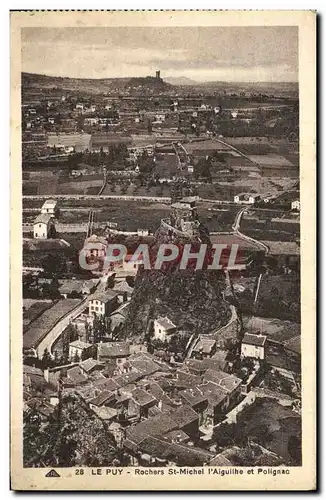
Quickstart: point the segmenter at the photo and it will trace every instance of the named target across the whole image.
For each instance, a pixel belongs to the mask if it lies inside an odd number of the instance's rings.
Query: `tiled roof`
[[[76,366],[67,371],[67,377],[70,381],[76,385],[86,383],[88,379],[87,378],[82,372],[78,366]]]
[[[219,387],[227,392],[231,392],[237,388],[241,384],[241,380],[233,375],[220,371],[216,371],[210,369],[205,372],[203,377],[205,381],[210,381],[216,383]]]
[[[140,388],[137,388],[132,391],[132,398],[141,406],[145,406],[151,403],[155,402],[155,398],[150,394]]]
[[[198,386],[198,387],[205,396],[207,399],[209,404],[214,407],[222,403],[227,397],[225,390],[224,390],[215,383],[211,382],[207,382],[205,383]]]
[[[102,365],[99,362],[91,358],[88,358],[80,363],[80,367],[87,372],[91,371],[92,369],[98,365]]]
[[[48,208],[55,207],[57,205],[57,201],[52,199],[49,199],[47,200],[43,203],[42,208]]]
[[[92,344],[84,342],[80,340],[76,340],[72,342],[68,345],[74,348],[80,349],[84,349],[88,348],[92,346]]]
[[[101,406],[113,396],[113,394],[112,392],[108,390],[104,390],[96,397],[90,401],[88,402],[96,406]]]
[[[50,214],[39,214],[36,218],[33,225],[41,223],[48,224],[51,219],[52,219],[52,215]]]
[[[126,434],[127,438],[137,444],[141,442],[144,439],[149,436],[160,436],[168,432],[177,428],[178,426],[174,420],[172,420],[170,416],[164,413],[159,413],[158,415],[147,419],[133,426],[127,427]]]
[[[266,341],[267,337],[263,335],[260,335],[245,333],[242,342],[243,344],[247,344],[256,346],[260,346],[260,347],[264,346]]]
[[[174,443],[170,443],[164,440],[149,436],[148,435],[139,445],[139,447],[142,452],[154,457],[168,460],[174,462],[179,465],[187,464],[189,466],[202,465],[209,462],[213,456],[211,453],[203,449]]]
[[[97,300],[101,302],[106,303],[112,300],[118,296],[118,294],[114,291],[110,289],[103,292],[99,292],[95,293],[91,300],[93,300],[91,301]]]
[[[124,342],[108,342],[106,343],[98,344],[98,357],[101,358],[107,358],[124,357],[129,356],[130,352],[130,348],[128,343]]]
[[[214,339],[200,339],[198,343],[196,345],[194,349],[194,352],[201,352],[205,354],[210,354],[216,343],[216,340]]]
[[[157,318],[157,323],[164,329],[168,331],[169,330],[174,329],[176,328],[176,324],[175,326],[172,321],[170,321],[167,317],[163,317],[161,318]]]
[[[203,393],[202,393],[198,387],[194,387],[182,391],[181,390],[180,395],[190,406],[194,406],[202,402],[207,401],[207,399]]]
[[[170,417],[175,421],[178,426],[178,428],[181,428],[188,424],[197,420],[198,420],[198,416],[197,414],[190,406],[186,405],[182,405],[181,407],[171,413],[170,412]]]

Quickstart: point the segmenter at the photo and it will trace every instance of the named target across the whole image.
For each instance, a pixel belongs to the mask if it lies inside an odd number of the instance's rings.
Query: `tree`
[[[46,283],[42,285],[42,295],[49,298],[53,301],[60,298],[60,294],[59,289],[58,290],[59,284],[57,278],[54,277],[50,283]]]
[[[78,352],[76,351],[73,358],[73,362],[77,362],[76,363],[80,361],[80,358]]]
[[[288,452],[290,456],[291,460],[291,465],[292,465],[296,466],[301,465],[302,457],[302,450],[301,435],[299,439],[299,437],[295,435],[290,435],[288,442]]]
[[[58,274],[63,273],[66,271],[66,264],[65,259],[62,255],[58,254],[48,254],[42,259],[41,263],[42,267],[43,267],[45,276],[53,277]]]
[[[26,298],[38,298],[40,294],[39,289],[38,281],[38,277],[31,274],[26,274],[28,275],[23,275],[23,297]]]
[[[53,366],[53,362],[52,357],[49,352],[47,348],[44,351],[42,358],[42,363],[44,368],[48,368]]]
[[[113,436],[108,430],[106,426],[77,394],[62,395],[60,406],[56,407],[50,416],[41,418],[35,410],[29,410],[24,413],[24,465],[28,467],[45,467],[101,466],[120,465],[119,456],[116,450],[117,444]]]
[[[62,347],[63,359],[66,363],[67,362],[69,358],[69,344],[74,341],[78,339],[78,335],[76,326],[69,324],[62,334]]]
[[[93,322],[92,333],[93,343],[98,343],[103,341],[104,340],[109,338],[111,334],[111,327],[112,321],[109,317],[97,315],[95,315],[94,318]]]
[[[97,351],[96,346],[91,346],[93,347],[90,349],[83,349],[80,360],[83,361],[90,358],[94,358],[94,360],[97,356]],[[92,348],[94,347],[94,349]]]

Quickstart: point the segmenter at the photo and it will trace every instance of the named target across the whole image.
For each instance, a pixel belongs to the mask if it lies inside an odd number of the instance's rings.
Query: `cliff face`
[[[142,338],[145,334],[150,320],[162,316],[167,316],[179,328],[192,333],[207,334],[226,324],[231,316],[229,303],[224,300],[223,293],[226,287],[225,274],[221,271],[185,269],[181,271],[175,263],[159,270],[139,270],[136,281],[125,324],[125,336]],[[172,243],[182,246],[186,243],[198,244],[198,238],[189,238],[172,233],[166,228],[161,226],[155,236],[155,240],[151,250],[155,250],[162,243]]]

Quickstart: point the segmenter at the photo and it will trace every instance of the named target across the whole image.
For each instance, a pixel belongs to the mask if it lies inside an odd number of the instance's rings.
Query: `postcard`
[[[16,490],[198,491],[281,490],[316,490],[316,256],[316,11],[238,11],[11,11],[11,489]]]

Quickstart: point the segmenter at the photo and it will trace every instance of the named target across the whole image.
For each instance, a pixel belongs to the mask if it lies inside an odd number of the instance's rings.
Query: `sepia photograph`
[[[303,243],[304,199],[302,142],[314,149],[309,134],[303,142],[302,117],[305,109],[299,70],[300,35],[299,22],[270,22],[248,11],[243,23],[226,23],[213,16],[213,25],[195,21],[197,13],[189,13],[191,23],[117,23],[52,23],[39,12],[36,21],[27,13],[12,13],[12,21],[20,16],[20,63],[14,73],[19,80],[14,114],[20,121],[19,145],[20,159],[13,178],[22,188],[15,198],[21,262],[17,264],[15,297],[21,296],[20,309],[14,304],[17,328],[10,333],[15,339],[15,370],[22,397],[19,413],[21,471],[39,470],[49,490],[69,470],[74,480],[89,481],[96,490],[91,475],[106,476],[107,483],[128,472],[145,488],[150,477],[167,483],[173,477],[186,482],[196,475],[202,484],[218,475],[231,483],[250,473],[256,480],[255,489],[265,489],[268,479],[274,489],[303,467],[303,423],[305,407],[314,413],[313,383],[306,378],[311,400],[303,398],[303,349],[313,364],[314,346],[313,288],[305,287],[313,306],[303,308],[302,279],[314,269],[304,265]],[[310,45],[314,43],[314,13],[307,11],[299,20],[309,17]],[[314,230],[314,184],[310,194],[310,227]],[[314,155],[308,155],[312,182],[315,174]],[[313,487],[314,464],[310,466],[309,486]],[[120,19],[137,13],[119,12]],[[312,453],[314,420],[310,424]],[[221,488],[216,481],[211,489]]]

